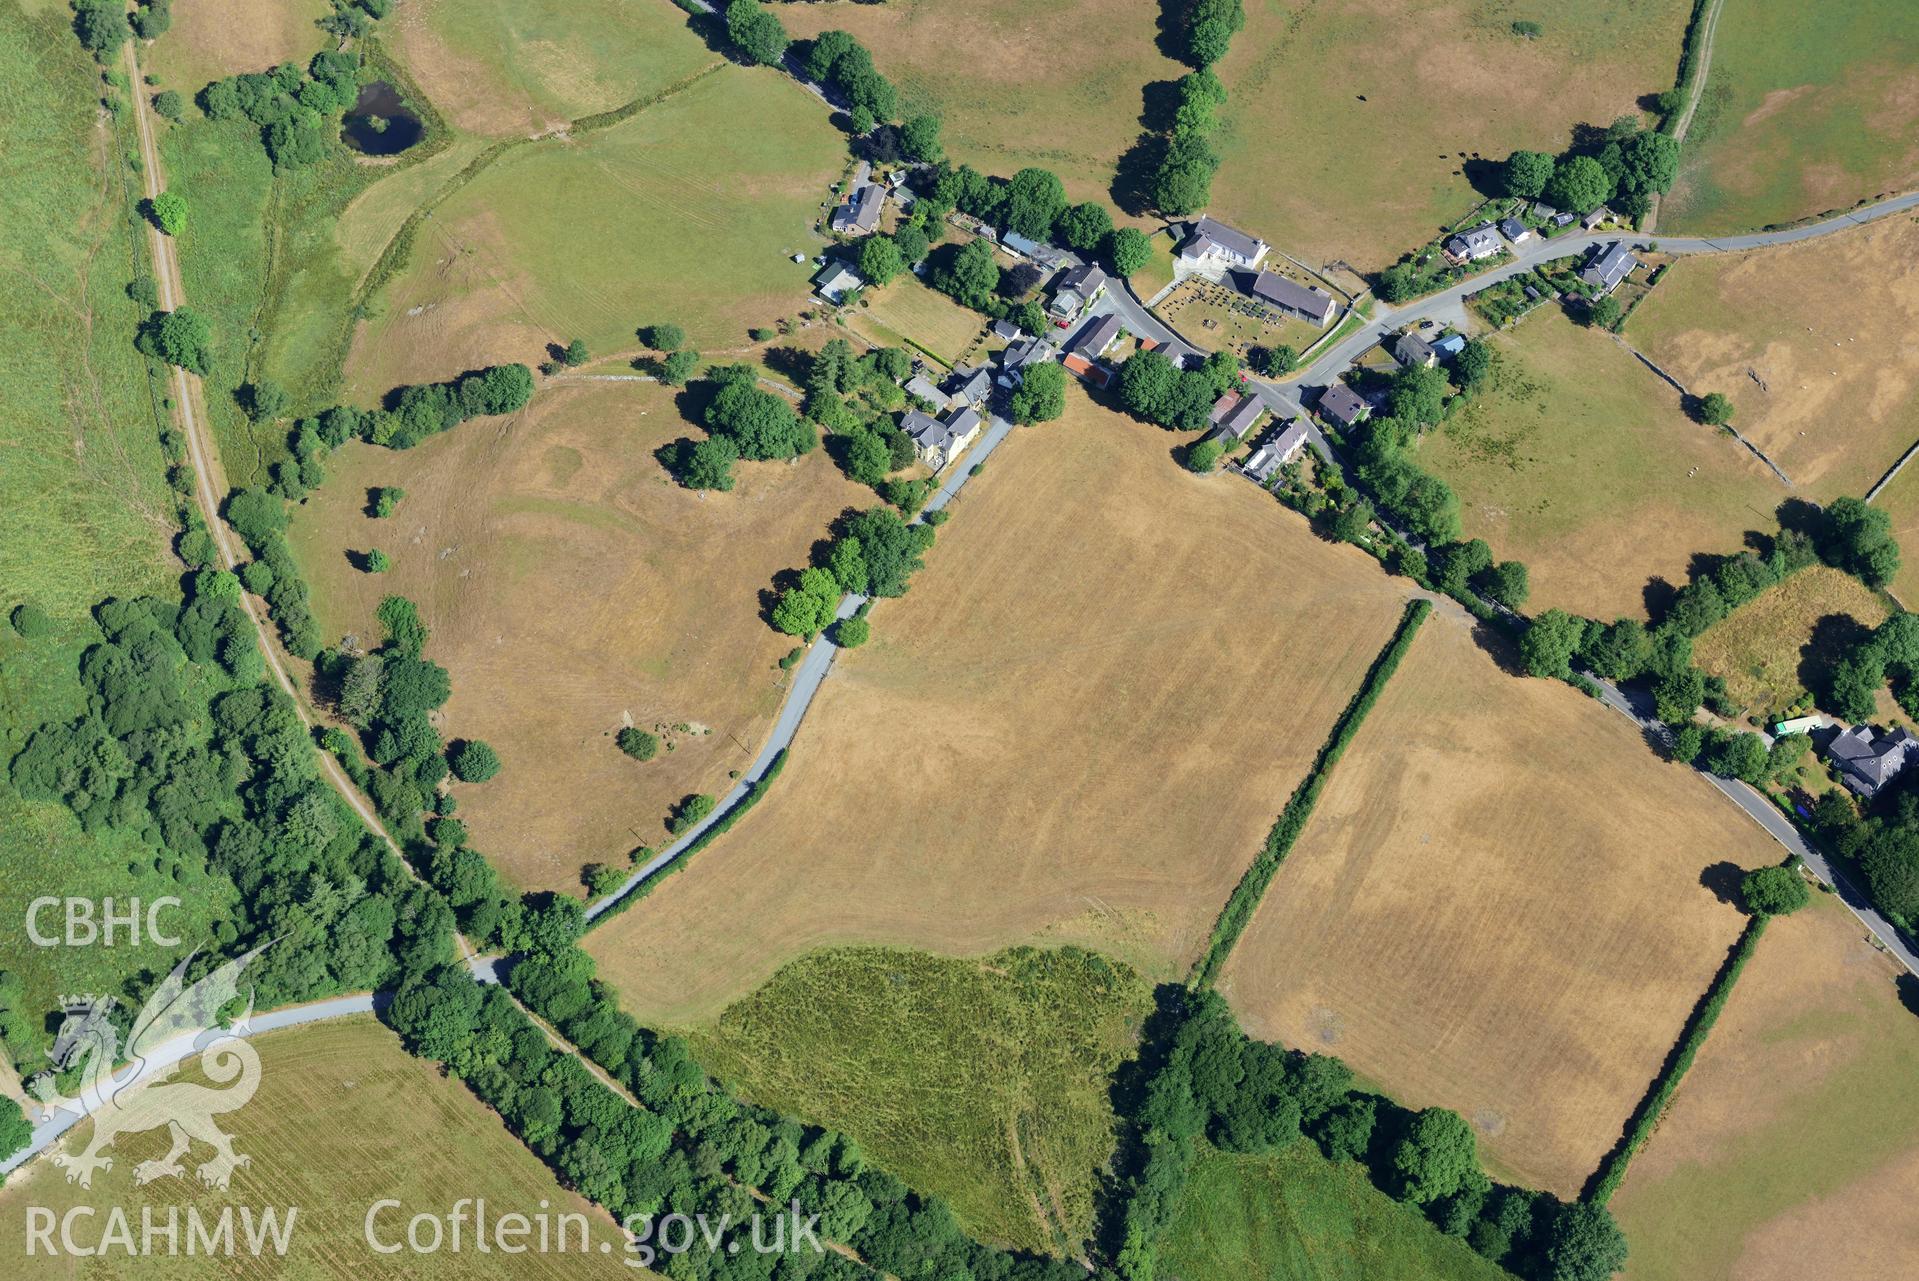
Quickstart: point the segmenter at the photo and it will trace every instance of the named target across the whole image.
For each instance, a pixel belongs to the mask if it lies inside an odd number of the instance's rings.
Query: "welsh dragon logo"
[[[211,1187],[228,1188],[233,1172],[251,1159],[237,1152],[214,1118],[244,1106],[256,1092],[261,1072],[257,1053],[243,1037],[253,1008],[250,990],[245,1010],[225,1028],[217,1020],[220,1009],[240,996],[239,975],[262,949],[256,948],[188,985],[183,976],[193,956],[182,961],[155,990],[135,1020],[122,1054],[118,1030],[109,1015],[115,1000],[110,995],[63,998],[64,1018],[51,1056],[56,1071],[86,1062],[76,1098],[58,1095],[51,1073],[42,1073],[29,1082],[30,1092],[50,1109],[71,1111],[93,1119],[93,1135],[83,1152],[57,1154],[51,1159],[66,1170],[66,1180],[90,1188],[94,1171],[112,1168],[112,1158],[102,1154],[120,1135],[167,1127],[171,1146],[162,1158],[140,1162],[133,1172],[139,1185],[184,1173],[181,1161],[196,1141],[213,1148],[213,1156],[195,1169],[200,1181]],[[170,1079],[196,1051],[205,1074],[216,1086]]]

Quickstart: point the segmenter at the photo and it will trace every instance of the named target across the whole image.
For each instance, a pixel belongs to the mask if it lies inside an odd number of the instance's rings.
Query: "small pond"
[[[361,154],[380,156],[396,155],[415,145],[425,132],[421,120],[405,103],[398,91],[389,81],[373,81],[362,86],[355,103],[343,121],[342,140]]]

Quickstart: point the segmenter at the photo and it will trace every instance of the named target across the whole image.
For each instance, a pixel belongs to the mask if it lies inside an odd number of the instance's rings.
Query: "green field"
[[[1789,222],[1852,205],[1867,197],[1910,189],[1919,179],[1919,85],[1912,70],[1919,61],[1919,28],[1910,0],[1855,0],[1843,5],[1808,5],[1796,0],[1726,0],[1717,27],[1708,82],[1688,136],[1679,181],[1661,206],[1661,230],[1716,233]]]
[[[1327,1162],[1309,1141],[1301,1141],[1275,1153],[1261,1156],[1229,1155],[1203,1145],[1193,1167],[1180,1207],[1160,1251],[1160,1269],[1166,1276],[1189,1278],[1266,1278],[1275,1281],[1369,1281],[1387,1278],[1419,1278],[1423,1281],[1503,1281],[1509,1274],[1475,1254],[1464,1242],[1442,1234],[1417,1211],[1379,1192],[1356,1162]]]
[[[668,319],[683,325],[693,346],[707,351],[744,344],[747,330],[804,305],[809,267],[789,257],[816,252],[823,239],[811,228],[844,161],[844,145],[819,103],[787,77],[772,70],[717,66],[683,81],[663,98],[610,128],[573,138],[547,138],[509,151],[440,204],[401,275],[383,292],[379,314],[360,329],[349,371],[363,397],[400,382],[442,377],[470,366],[504,360],[539,361],[547,344],[581,337],[596,354],[637,349],[636,327]]]
[[[76,673],[77,651],[99,637],[87,611],[105,596],[172,592],[179,567],[168,552],[175,520],[145,363],[131,347],[140,311],[124,292],[142,243],[127,215],[134,177],[118,158],[133,147],[131,123],[118,128],[99,109],[98,71],[73,39],[64,9],[26,17],[13,0],[0,0],[0,219],[7,228],[0,255],[13,289],[0,343],[8,371],[0,389],[0,613],[30,599],[54,620],[55,632],[30,643],[0,624],[0,761],[13,756],[32,727],[85,706]],[[30,945],[23,930],[26,905],[41,894],[150,897],[182,892],[126,834],[87,835],[63,804],[26,803],[0,781],[0,920],[0,968],[20,972],[35,1011],[52,1006],[61,990],[117,987],[121,978],[165,957],[153,948],[43,949]],[[188,910],[176,917],[190,938],[204,937],[209,920],[222,914],[218,896],[189,897]]]
[[[882,948],[845,948],[812,953],[784,967],[760,991],[728,1008],[715,1027],[690,1033],[707,1068],[759,1104],[848,1132],[882,1165],[912,1185],[947,1198],[970,1231],[1010,1246],[1075,1254],[1092,1228],[1095,1175],[1112,1156],[1115,1120],[1106,1094],[1114,1067],[1130,1055],[1151,997],[1135,973],[1084,950],[1013,949],[979,961]]]
[[[881,346],[913,346],[951,367],[981,333],[985,324],[981,317],[907,274],[878,290],[866,290],[855,309],[847,313],[848,325]]]
[[[1425,438],[1417,455],[1420,464],[1452,485],[1460,497],[1465,536],[1485,538],[1500,558],[1517,558],[1531,567],[1532,608],[1561,607],[1592,616],[1644,615],[1646,586],[1654,577],[1682,585],[1693,553],[1738,551],[1745,531],[1774,527],[1774,510],[1789,491],[1728,436],[1692,421],[1682,411],[1679,396],[1607,335],[1543,310],[1515,330],[1492,337],[1499,359],[1492,385]]]

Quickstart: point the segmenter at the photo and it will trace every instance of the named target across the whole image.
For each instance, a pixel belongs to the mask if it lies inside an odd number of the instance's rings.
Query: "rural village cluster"
[[[667,1277],[675,1281],[1569,1281],[1907,1277],[1919,1263],[1919,572],[1919,344],[1919,26],[1909,0],[1602,0],[1598,3],[875,0],[0,0],[1,209],[15,312],[0,389],[0,1065],[0,1276]]]

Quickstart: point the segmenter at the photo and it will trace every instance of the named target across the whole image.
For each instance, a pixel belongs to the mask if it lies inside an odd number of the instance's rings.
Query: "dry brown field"
[[[1363,271],[1377,271],[1428,240],[1479,202],[1466,171],[1475,160],[1502,161],[1515,149],[1560,152],[1578,123],[1604,124],[1635,111],[1638,98],[1671,86],[1690,5],[1683,0],[1643,0],[1630,4],[1533,4],[1524,9],[1454,0],[1355,0],[1315,5],[1252,0],[1246,25],[1217,69],[1229,95],[1219,147],[1224,162],[1213,188],[1211,213],[1317,265],[1340,259]],[[1532,41],[1513,34],[1514,18],[1538,19],[1545,31]]]
[[[172,25],[163,36],[141,50],[142,63],[159,81],[159,88],[176,90],[189,100],[211,81],[235,74],[264,71],[287,61],[303,65],[329,44],[330,38],[316,27],[316,21],[331,11],[325,0],[206,0],[174,8]]]
[[[204,1188],[191,1172],[211,1151],[196,1143],[182,1176],[135,1186],[134,1165],[166,1151],[165,1128],[123,1136],[108,1150],[114,1165],[81,1190],[44,1156],[0,1191],[0,1266],[10,1278],[199,1281],[203,1278],[384,1281],[388,1278],[525,1281],[646,1275],[625,1266],[622,1239],[610,1216],[571,1192],[458,1081],[405,1052],[392,1032],[367,1015],[267,1033],[255,1042],[262,1063],[258,1091],[247,1104],[218,1118],[237,1150],[251,1158],[226,1191]],[[408,1218],[421,1212],[445,1219],[460,1198],[485,1198],[489,1223],[508,1213],[551,1216],[557,1238],[559,1214],[585,1215],[591,1249],[582,1257],[577,1226],[568,1227],[569,1252],[482,1253],[474,1248],[472,1218],[462,1225],[464,1249],[425,1253],[378,1254],[366,1243],[365,1222],[373,1202],[394,1198],[402,1207],[381,1210],[375,1226],[382,1244],[404,1241]],[[95,1213],[75,1220],[76,1245],[100,1242],[112,1207],[125,1211],[138,1244],[144,1208],[163,1229],[170,1209],[179,1211],[179,1257],[166,1257],[164,1234],[155,1238],[157,1256],[129,1257],[116,1249],[97,1259],[27,1252],[26,1208],[43,1206],[57,1216],[84,1205]],[[286,1256],[187,1257],[187,1212],[194,1209],[210,1224],[231,1207],[236,1241],[242,1239],[239,1208],[297,1208]],[[71,1152],[92,1129],[84,1123],[64,1140]],[[181,1069],[184,1079],[202,1079],[197,1064]]]
[[[666,3],[613,0],[409,0],[381,24],[406,66],[431,101],[458,129],[490,136],[525,135],[565,126],[571,120],[612,109],[655,92],[712,62],[712,52],[686,28],[686,14]]]
[[[1691,769],[1655,757],[1630,722],[1563,684],[1511,676],[1480,645],[1461,610],[1440,604],[1332,776],[1310,825],[1275,879],[1222,976],[1221,988],[1252,1035],[1336,1054],[1407,1107],[1449,1106],[1472,1121],[1494,1173],[1570,1198],[1612,1145],[1740,929],[1743,917],[1700,880],[1710,865],[1776,862],[1779,848]]]
[[[480,847],[517,885],[573,889],[582,863],[618,860],[640,843],[660,843],[666,807],[691,790],[722,794],[727,772],[751,761],[783,697],[785,677],[775,663],[792,645],[761,618],[761,598],[775,573],[803,563],[840,511],[872,502],[818,451],[794,463],[740,463],[733,492],[700,494],[673,484],[653,455],[666,442],[701,431],[682,420],[667,389],[646,383],[587,383],[543,387],[528,410],[511,418],[470,422],[404,453],[354,445],[331,459],[329,480],[298,515],[293,536],[325,635],[378,636],[373,613],[383,595],[397,592],[415,600],[433,633],[426,655],[449,669],[455,694],[443,712],[446,735],[483,738],[499,750],[505,767],[494,780],[462,791],[460,813]],[[618,752],[611,736],[628,723],[705,726],[710,732],[671,735],[675,748],[642,765]],[[408,491],[395,516],[380,520],[366,516],[367,489],[388,484]],[[362,574],[346,557],[374,546],[388,552],[394,567],[384,575]]]
[[[1875,497],[1874,505],[1886,510],[1891,517],[1892,531],[1902,550],[1901,566],[1889,588],[1897,599],[1908,605],[1919,602],[1919,468],[1909,465]]]
[[[1919,984],[1873,946],[1856,920],[1829,896],[1816,894],[1811,909],[1772,922],[1671,1107],[1611,1204],[1632,1245],[1626,1276],[1636,1281],[1803,1281],[1854,1281],[1910,1275],[1919,1251],[1919,1218],[1911,1209],[1919,1178]]]
[[[1726,679],[1728,695],[1752,712],[1779,711],[1789,706],[1809,688],[1822,688],[1821,675],[1833,663],[1850,651],[1859,634],[1880,624],[1889,612],[1881,599],[1854,576],[1819,564],[1803,570],[1744,605],[1695,640],[1694,661],[1705,673]]]
[[[1695,393],[1724,392],[1735,404],[1734,426],[1769,455],[1806,495],[1822,502],[1844,495],[1863,496],[1919,437],[1919,306],[1919,273],[1894,267],[1919,259],[1919,219],[1899,217],[1803,243],[1742,254],[1687,258],[1678,262],[1629,319],[1626,336]]]
[[[1073,388],[1064,420],[1015,433],[963,493],[907,597],[878,603],[868,646],[842,654],[806,720],[784,773],[763,803],[644,902],[588,936],[588,948],[635,1015],[671,1024],[703,1021],[765,982],[786,959],[827,944],[873,942],[975,956],[1018,942],[1079,943],[1116,955],[1152,979],[1178,976],[1202,947],[1219,909],[1398,618],[1407,592],[1356,551],[1322,542],[1257,488],[1232,476],[1192,477],[1170,461],[1176,437],[1094,406]]]
[[[847,30],[872,51],[877,68],[898,86],[906,112],[933,110],[942,116],[945,150],[953,160],[1005,177],[1026,166],[1041,166],[1059,174],[1071,198],[1112,204],[1111,185],[1119,158],[1139,139],[1146,84],[1175,81],[1189,69],[1159,53],[1155,37],[1162,7],[1153,0],[1071,0],[1039,6],[1016,0],[898,0],[884,5],[845,0],[779,5],[775,11],[794,38],[811,38],[828,29]]]
[[[1792,492],[1729,436],[1688,419],[1677,394],[1604,333],[1574,325],[1559,313],[1543,312],[1491,340],[1500,357],[1491,386],[1422,441],[1419,464],[1451,484],[1460,497],[1465,536],[1485,538],[1499,557],[1523,560],[1531,570],[1530,610],[1557,607],[1596,617],[1645,616],[1647,586],[1655,579],[1683,586],[1694,554],[1738,552],[1747,532],[1776,529],[1776,509]]]

